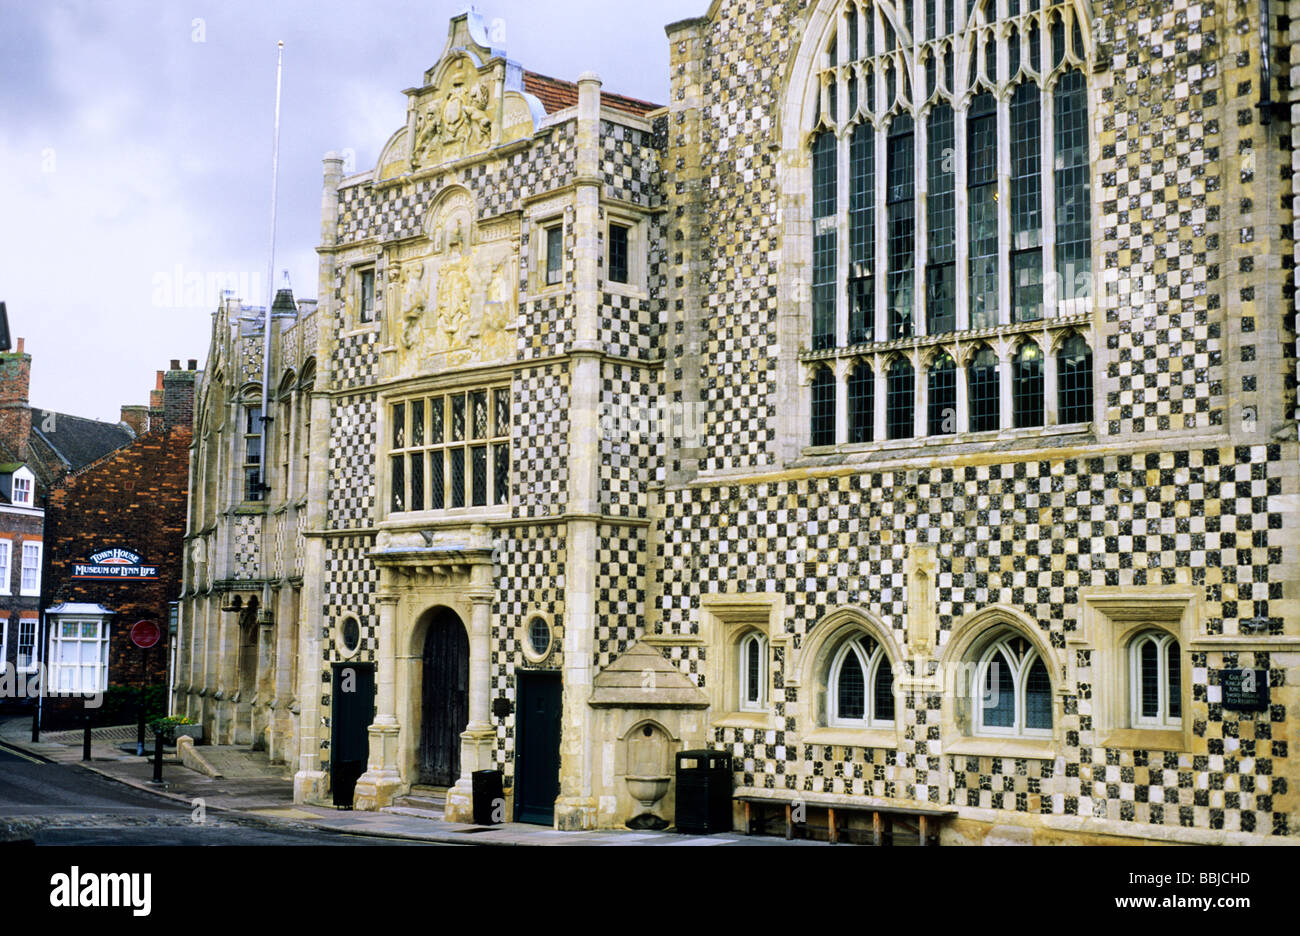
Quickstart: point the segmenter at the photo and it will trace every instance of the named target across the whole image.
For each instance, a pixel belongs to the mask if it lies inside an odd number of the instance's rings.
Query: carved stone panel
[[[498,104],[494,99],[490,76],[481,75],[467,56],[461,56],[450,62],[433,90],[415,99],[410,166],[415,170],[458,159],[487,149],[491,143],[493,124],[497,118]]]
[[[499,222],[489,230],[481,230],[475,221],[470,193],[459,189],[441,198],[430,215],[427,240],[402,247],[388,269],[389,308],[394,310],[390,328],[398,354],[398,376],[409,376],[482,363],[506,361],[514,358],[519,268],[517,222],[511,231]]]

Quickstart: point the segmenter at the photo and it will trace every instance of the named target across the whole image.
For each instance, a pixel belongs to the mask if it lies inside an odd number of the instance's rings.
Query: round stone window
[[[524,653],[529,660],[535,663],[544,661],[550,654],[553,640],[553,633],[550,625],[543,617],[537,616],[530,619],[524,643]]]
[[[359,649],[361,641],[360,623],[353,617],[346,617],[340,628],[343,651],[348,654],[353,654]]]

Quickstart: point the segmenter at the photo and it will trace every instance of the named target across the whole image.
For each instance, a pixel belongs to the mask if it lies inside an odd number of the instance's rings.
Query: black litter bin
[[[499,770],[472,771],[472,808],[474,824],[481,826],[499,824],[504,816],[505,809],[504,804],[503,772]]]
[[[676,799],[675,822],[677,831],[688,834],[708,835],[732,830],[732,808],[733,786],[732,759],[729,753],[711,750],[680,751],[676,756]]]

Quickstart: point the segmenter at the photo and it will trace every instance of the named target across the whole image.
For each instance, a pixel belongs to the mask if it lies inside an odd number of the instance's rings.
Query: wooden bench
[[[870,814],[872,818],[872,845],[892,844],[894,822],[918,834],[919,845],[935,844],[939,823],[956,813],[956,808],[875,798],[811,793],[801,795],[795,791],[746,789],[742,787],[733,797],[744,805],[746,835],[753,835],[756,822],[759,834],[766,832],[768,808],[784,809],[785,838],[792,840],[799,826],[826,831],[830,844],[837,844],[844,830],[838,820],[850,814]],[[828,821],[827,827],[796,824],[793,817],[796,804],[827,810]]]

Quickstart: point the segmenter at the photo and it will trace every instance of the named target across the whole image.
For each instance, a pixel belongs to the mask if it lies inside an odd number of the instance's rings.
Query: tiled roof
[[[131,431],[120,424],[103,422],[65,414],[33,409],[32,418],[32,441],[41,440],[74,472],[112,451],[130,443],[134,437]]]
[[[574,83],[526,71],[523,74],[523,86],[525,91],[535,96],[542,102],[548,114],[576,105],[578,101],[578,86]],[[640,117],[663,106],[657,104],[608,92],[602,89],[601,96],[602,104]]]

